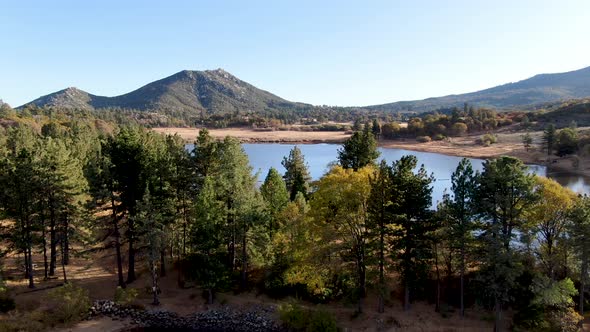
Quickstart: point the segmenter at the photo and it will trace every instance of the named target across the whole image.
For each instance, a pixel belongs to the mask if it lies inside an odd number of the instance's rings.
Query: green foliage
[[[284,175],[284,179],[291,199],[293,201],[300,191],[304,196],[307,196],[309,189],[309,181],[312,179],[309,173],[307,164],[305,162],[304,157],[299,148],[296,145],[290,152],[288,157],[283,158],[282,164],[286,171]]]
[[[338,158],[340,165],[344,168],[351,168],[355,171],[368,165],[373,164],[380,154],[377,148],[377,143],[373,134],[367,129],[362,132],[356,132],[348,139],[344,142],[342,148],[338,150]]]
[[[118,286],[116,289],[114,299],[115,303],[125,306],[128,306],[132,304],[136,299],[139,294],[138,289],[129,287],[125,288]]]
[[[572,280],[568,278],[558,281],[553,281],[546,277],[542,276],[535,280],[532,286],[532,290],[536,295],[535,299],[532,302],[533,305],[537,305],[545,307],[550,307],[558,310],[562,310],[573,305],[572,297],[578,293]]]
[[[285,327],[290,331],[313,332],[335,332],[339,331],[335,317],[330,313],[322,309],[316,310],[311,310],[305,309],[299,305],[295,304],[288,304],[279,306],[279,313],[280,319]]]
[[[543,132],[542,140],[544,149],[547,151],[548,156],[552,154],[555,148],[555,145],[557,140],[556,133],[556,129],[554,125],[550,124],[545,127],[545,128]]]
[[[533,140],[530,134],[530,133],[527,132],[526,134],[522,136],[522,141],[526,151],[530,151],[529,150],[533,142]]]
[[[278,214],[285,208],[289,201],[289,194],[285,183],[278,171],[274,168],[271,167],[263,184],[260,189],[262,196],[266,203],[270,213],[270,223],[269,227],[270,235],[277,231],[278,227],[277,222]]]
[[[488,146],[497,142],[497,138],[494,134],[488,133],[486,134],[485,134],[478,140],[479,144],[483,145],[484,146]]]
[[[578,137],[576,129],[569,128],[565,128],[558,131],[557,134],[555,146],[555,149],[558,156],[563,156],[576,153],[578,149]]]
[[[51,318],[57,323],[73,323],[85,318],[91,306],[91,302],[88,291],[81,287],[71,283],[65,283],[62,287],[54,288],[48,292],[48,300],[51,305]]]

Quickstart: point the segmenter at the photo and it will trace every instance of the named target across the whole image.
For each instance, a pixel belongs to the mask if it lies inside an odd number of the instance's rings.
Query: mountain
[[[549,74],[542,74],[514,83],[510,83],[479,91],[463,94],[453,95],[410,101],[403,101],[379,105],[367,106],[368,109],[387,111],[429,111],[443,108],[460,107],[467,103],[479,106],[500,109],[521,108],[546,102],[582,98],[590,96],[590,66],[582,69],[563,73]]]
[[[115,108],[158,111],[158,110],[178,112],[187,111],[204,111],[212,114],[227,113],[238,111],[269,112],[285,110],[312,109],[312,105],[288,101],[241,80],[221,69],[201,71],[182,71],[166,78],[150,83],[132,92],[114,97],[97,96],[75,88],[68,88],[39,98],[29,103],[39,106],[50,106],[85,109]],[[500,109],[523,108],[541,103],[586,97],[590,97],[590,67],[565,73],[549,74],[542,74],[514,83],[510,83],[476,92],[410,101],[404,101],[356,108],[380,111],[412,111],[421,112],[453,107],[460,107],[465,103],[483,107]]]
[[[29,103],[39,106],[59,107],[85,109],[116,108],[142,110],[195,111],[205,111],[211,113],[226,113],[241,110],[247,110],[255,112],[310,107],[312,105],[290,102],[241,80],[221,69],[216,70],[196,71],[185,70],[160,80],[148,84],[132,92],[118,96],[112,97],[97,96],[75,88],[68,88],[39,98]]]

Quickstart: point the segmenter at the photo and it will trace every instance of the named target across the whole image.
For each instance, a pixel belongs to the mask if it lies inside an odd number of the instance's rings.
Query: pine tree
[[[392,221],[391,210],[393,203],[391,193],[392,170],[383,159],[379,166],[377,175],[371,178],[371,194],[368,207],[369,217],[368,224],[369,236],[373,245],[377,251],[377,261],[379,273],[379,295],[378,312],[383,314],[386,288],[385,277],[386,255],[388,253],[387,246],[387,242],[389,233],[389,226]]]
[[[588,279],[588,266],[590,255],[590,232],[590,198],[587,196],[583,196],[576,204],[571,214],[570,222],[567,226],[568,233],[570,236],[575,256],[579,259],[580,265],[580,277],[579,302],[579,312],[581,316],[584,316],[585,293]]]
[[[503,157],[484,162],[484,170],[477,178],[477,187],[475,194],[477,205],[477,211],[484,221],[480,236],[483,246],[483,254],[480,271],[480,276],[494,302],[495,312],[495,331],[501,330],[501,316],[504,304],[507,300],[516,278],[520,273],[519,267],[513,251],[511,245],[515,232],[522,229],[524,212],[533,205],[536,199],[533,190],[534,180],[533,175],[527,175],[525,166],[520,160],[510,157]]]
[[[353,170],[357,170],[368,165],[373,164],[380,154],[377,148],[377,144],[374,135],[367,129],[362,132],[356,132],[344,142],[342,148],[338,150],[338,158],[340,165],[344,168],[352,168]]]
[[[309,182],[312,178],[309,174],[308,167],[305,162],[304,157],[299,148],[296,145],[290,152],[288,157],[284,157],[282,163],[283,167],[285,167],[286,171],[283,177],[285,181],[291,200],[294,200],[298,192],[300,192],[305,196],[307,196],[309,189]]]
[[[137,205],[137,212],[133,217],[138,225],[141,225],[141,232],[146,235],[142,239],[147,249],[147,256],[148,266],[151,274],[152,284],[153,305],[159,305],[158,271],[157,266],[160,259],[160,254],[164,245],[164,221],[159,209],[155,205],[151,195],[149,189],[146,189],[143,199]]]
[[[464,317],[464,277],[466,270],[466,256],[470,252],[473,240],[472,235],[475,228],[474,215],[475,204],[474,199],[476,185],[475,180],[475,175],[471,163],[468,159],[463,158],[452,175],[451,178],[453,196],[445,199],[443,203],[448,211],[447,215],[448,219],[448,229],[445,235],[451,243],[452,247],[459,249],[460,261],[460,311],[461,317]]]
[[[423,280],[427,272],[428,263],[432,256],[432,234],[436,229],[431,210],[432,192],[431,184],[434,180],[432,176],[428,176],[423,164],[416,174],[412,171],[417,165],[417,157],[409,155],[403,157],[392,164],[392,189],[390,193],[393,204],[391,211],[393,218],[392,223],[395,227],[392,233],[393,239],[391,243],[394,255],[395,264],[400,273],[404,290],[404,310],[410,310],[411,290],[417,286],[419,280]]]
[[[285,183],[278,171],[271,166],[265,180],[260,189],[262,195],[268,207],[270,214],[269,234],[272,236],[278,227],[277,220],[279,213],[285,208],[289,201],[289,194]]]
[[[553,124],[549,124],[544,130],[542,138],[543,144],[543,146],[547,152],[548,156],[552,155],[554,150],[557,137],[556,136],[556,129],[554,125]]]

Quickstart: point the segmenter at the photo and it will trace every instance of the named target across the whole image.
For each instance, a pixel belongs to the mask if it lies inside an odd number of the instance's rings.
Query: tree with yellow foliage
[[[343,268],[354,272],[355,276],[358,304],[358,312],[362,312],[362,300],[365,295],[366,286],[367,244],[369,235],[367,226],[368,218],[368,203],[371,191],[370,178],[375,176],[376,170],[374,166],[369,166],[361,168],[356,171],[352,169],[345,169],[340,166],[335,166],[316,183],[317,188],[311,200],[311,210],[314,221],[321,229],[322,244],[331,258],[338,257]]]
[[[567,223],[571,210],[576,202],[577,198],[574,192],[551,179],[539,176],[535,177],[536,185],[536,192],[539,198],[534,205],[530,208],[526,214],[528,229],[532,231],[534,239],[539,243],[536,249],[536,253],[543,268],[551,279],[556,279],[555,271],[558,264],[559,254],[558,245],[562,240],[562,236],[566,230]]]

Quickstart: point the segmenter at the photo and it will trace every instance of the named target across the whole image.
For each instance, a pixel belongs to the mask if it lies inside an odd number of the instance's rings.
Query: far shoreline
[[[400,149],[419,152],[434,153],[451,156],[479,159],[491,159],[506,156],[516,157],[527,164],[546,166],[550,172],[565,172],[582,176],[590,177],[590,158],[580,158],[576,156],[566,157],[553,157],[549,158],[540,151],[537,146],[526,149],[521,142],[522,133],[516,132],[497,132],[498,142],[489,146],[483,146],[475,142],[481,135],[472,135],[449,138],[444,140],[421,143],[411,139],[379,140],[378,146],[383,148]],[[243,143],[256,144],[299,144],[303,145],[314,144],[341,144],[351,135],[341,131],[261,131],[245,128],[226,128],[222,129],[207,129],[212,137],[222,139],[227,136],[235,137]],[[177,134],[188,143],[194,143],[201,128],[189,128],[160,127],[151,129],[156,132],[166,134]],[[536,142],[540,143],[540,132],[531,134]],[[578,162],[578,167],[574,167],[574,162]]]

